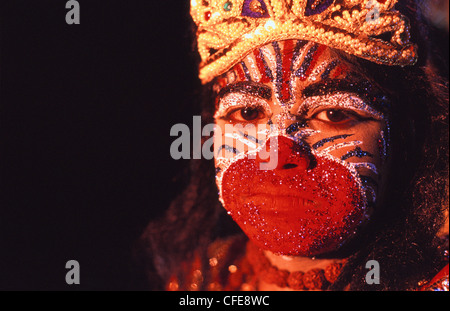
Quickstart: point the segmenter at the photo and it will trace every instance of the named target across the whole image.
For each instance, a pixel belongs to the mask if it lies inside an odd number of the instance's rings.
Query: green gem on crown
[[[225,3],[223,8],[224,8],[225,11],[231,11],[232,7],[233,7],[233,3],[230,1],[229,1]]]

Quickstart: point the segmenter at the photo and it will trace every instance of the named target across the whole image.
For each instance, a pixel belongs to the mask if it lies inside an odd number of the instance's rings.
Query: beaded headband
[[[206,83],[227,71],[254,49],[273,41],[296,39],[311,41],[341,50],[347,53],[379,64],[392,65],[415,65],[417,58],[417,47],[410,42],[409,23],[407,18],[394,9],[397,0],[191,0],[191,15],[198,28],[197,32],[198,48],[201,59],[199,76],[202,83]]]

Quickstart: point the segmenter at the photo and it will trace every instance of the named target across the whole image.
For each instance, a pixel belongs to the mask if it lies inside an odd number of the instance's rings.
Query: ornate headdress
[[[197,26],[198,49],[202,60],[200,66],[200,78],[204,84],[228,70],[254,49],[273,41],[300,39],[316,42],[380,64],[405,66],[415,64],[417,57],[416,47],[410,42],[409,23],[407,18],[394,9],[397,0],[191,0],[191,14]]]

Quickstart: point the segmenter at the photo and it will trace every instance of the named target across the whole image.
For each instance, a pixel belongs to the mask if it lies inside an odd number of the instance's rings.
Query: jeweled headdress
[[[417,59],[416,46],[410,42],[409,23],[407,18],[394,9],[397,0],[191,0],[191,14],[197,26],[198,49],[201,57],[200,72],[199,76],[203,83],[207,83],[232,67],[254,49],[273,41],[300,39],[316,42],[380,64],[391,65],[414,65]]]

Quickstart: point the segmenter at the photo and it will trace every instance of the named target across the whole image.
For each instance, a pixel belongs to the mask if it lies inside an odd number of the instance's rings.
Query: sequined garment
[[[251,249],[255,247],[245,236],[236,236],[228,239],[217,241],[210,245],[207,256],[208,256],[207,264],[202,266],[202,260],[198,255],[191,263],[184,263],[182,276],[178,278],[174,276],[170,279],[166,286],[167,291],[197,291],[201,290],[214,291],[256,291],[261,278],[261,272],[257,273],[255,267],[255,258],[250,255]],[[337,274],[330,274],[327,270],[323,273],[313,274],[311,280],[302,284],[296,288],[285,281],[287,278],[283,276],[284,271],[278,271],[278,273],[272,273],[265,279],[271,283],[283,287],[300,290],[326,290],[329,285],[336,279]],[[411,290],[429,291],[448,291],[449,285],[449,267],[447,264],[431,281],[425,280],[418,283],[416,288],[411,288]],[[448,244],[443,254],[448,257]]]

